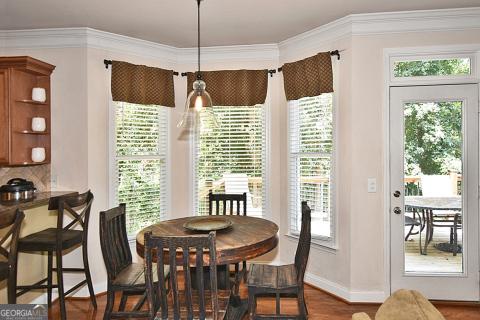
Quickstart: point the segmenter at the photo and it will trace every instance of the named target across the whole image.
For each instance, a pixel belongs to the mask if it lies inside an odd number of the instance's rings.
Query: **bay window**
[[[247,216],[263,216],[265,206],[265,176],[266,138],[265,105],[256,105],[254,106],[214,106],[213,109],[216,115],[219,126],[213,129],[200,129],[194,140],[194,193],[195,213],[199,215],[208,215],[208,194],[210,189],[215,193],[231,193],[238,194],[247,193]]]
[[[289,116],[289,211],[290,215],[289,224],[289,234],[298,235],[300,231],[301,221],[301,201],[307,201],[312,211],[312,237],[333,244],[334,236],[334,216],[332,212],[332,181],[334,144],[333,111],[333,93],[326,93],[319,96],[303,98],[289,102],[288,108]]]
[[[113,197],[115,204],[126,203],[127,233],[132,236],[141,229],[162,219],[166,215],[167,192],[167,137],[168,133],[167,116],[167,109],[161,106],[151,105],[141,105],[122,102],[114,102],[114,119],[113,167],[115,171],[112,175],[113,191]]]

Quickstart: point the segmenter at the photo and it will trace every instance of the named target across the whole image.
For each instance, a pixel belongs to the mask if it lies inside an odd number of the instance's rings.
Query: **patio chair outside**
[[[240,194],[247,193],[247,211],[249,216],[262,216],[262,208],[255,208],[252,201],[253,195],[250,193],[248,183],[248,178],[247,174],[242,173],[238,174],[228,173],[230,174],[224,174],[223,177],[225,185],[225,194]]]
[[[421,181],[422,195],[428,197],[448,197],[457,196],[457,181],[452,179],[452,175],[421,175]],[[461,252],[461,246],[458,245],[458,230],[462,228],[462,224],[461,213],[457,212],[447,212],[435,214],[435,210],[432,223],[434,227],[443,227],[450,228],[450,245],[453,247],[452,252],[455,257],[460,250]],[[434,228],[432,228],[431,234],[426,236],[426,241],[429,242],[433,239],[433,234]]]

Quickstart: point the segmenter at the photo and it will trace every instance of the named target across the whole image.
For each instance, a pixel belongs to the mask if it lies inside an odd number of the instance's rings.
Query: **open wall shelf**
[[[50,78],[55,66],[27,56],[17,57],[0,57],[0,166],[18,166],[37,165],[50,163],[51,155],[51,134]],[[47,131],[42,132],[31,131],[31,122],[33,117],[40,117],[45,118]],[[31,158],[31,150],[36,147],[45,147],[46,159],[42,162],[33,162]],[[46,102],[32,101],[32,90],[35,86],[46,89]]]

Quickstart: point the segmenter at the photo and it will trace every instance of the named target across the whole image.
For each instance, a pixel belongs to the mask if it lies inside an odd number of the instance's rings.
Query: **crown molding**
[[[87,28],[51,28],[49,29],[10,30],[0,30],[0,42],[3,48],[23,49],[42,48],[70,48],[87,47]]]
[[[227,46],[205,47],[201,47],[202,62],[240,61],[238,62],[247,61],[278,61],[279,53],[279,48],[277,44],[259,44],[257,45],[241,45]],[[177,58],[179,63],[191,64],[197,62],[197,48],[179,48],[177,51]]]
[[[480,29],[480,7],[474,7],[472,8],[425,10],[379,13],[355,14],[349,15],[285,40],[279,43],[279,47],[282,61],[286,61],[293,55],[295,51],[302,50],[310,51],[321,50],[330,50],[331,43],[346,37],[364,35],[383,34],[407,32],[432,32],[462,30]]]
[[[177,63],[177,53],[178,49],[174,47],[136,38],[112,33],[90,28],[86,28],[86,47],[101,50],[111,51],[160,59],[167,62],[173,63]]]
[[[280,53],[280,60],[283,62],[287,62],[294,59],[297,59],[299,54],[305,57],[305,52],[311,52],[311,55],[320,50],[326,51],[340,48],[330,48],[333,42],[346,38],[352,35],[352,25],[350,15],[336,20],[316,28],[282,41],[278,44]]]
[[[378,34],[408,32],[429,32],[476,29],[480,28],[480,7],[473,7],[471,8],[443,9],[433,10],[402,11],[398,12],[378,13],[358,14],[348,16],[352,24],[352,35],[359,35]]]
[[[285,40],[277,44],[268,44],[212,47],[202,48],[202,60],[207,61],[275,61],[279,59],[285,61],[301,52],[315,52],[315,50],[330,50],[334,42],[349,37],[359,35],[380,34],[406,32],[425,32],[480,29],[480,7],[469,8],[409,11],[384,13],[352,14]],[[194,63],[196,58],[196,48],[177,48],[153,42],[107,32],[89,28],[75,28],[36,29],[28,30],[0,30],[0,44],[2,48],[93,48],[126,53],[157,58],[173,62]]]

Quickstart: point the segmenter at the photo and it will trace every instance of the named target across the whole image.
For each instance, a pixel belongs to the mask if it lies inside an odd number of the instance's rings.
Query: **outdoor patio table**
[[[420,239],[420,248],[421,254],[427,255],[427,247],[433,234],[433,222],[434,210],[436,216],[441,216],[443,211],[445,216],[451,216],[452,210],[457,216],[461,216],[462,202],[461,196],[443,197],[408,196],[405,196],[405,211],[411,211],[422,212],[420,224],[422,230],[424,225],[426,228],[426,238],[423,249],[422,251],[421,238]]]

